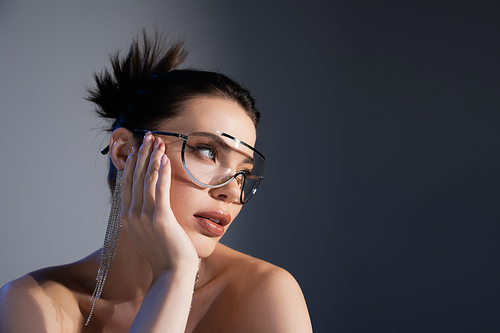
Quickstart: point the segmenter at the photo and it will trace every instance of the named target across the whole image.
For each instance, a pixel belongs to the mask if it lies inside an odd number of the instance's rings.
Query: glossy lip
[[[215,211],[208,211],[196,213],[193,215],[199,223],[203,229],[213,236],[218,237],[223,236],[225,229],[224,227],[228,225],[231,221],[231,215],[221,210],[217,210]],[[219,220],[219,223],[214,222]]]

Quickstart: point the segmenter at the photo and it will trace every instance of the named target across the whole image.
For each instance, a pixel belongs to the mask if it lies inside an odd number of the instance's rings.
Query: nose
[[[240,184],[241,180],[237,177],[224,186],[217,188],[213,188],[209,191],[212,197],[227,202],[239,201],[241,192],[241,188]]]

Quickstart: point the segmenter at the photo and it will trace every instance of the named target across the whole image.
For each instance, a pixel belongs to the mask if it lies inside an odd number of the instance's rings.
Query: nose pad
[[[225,185],[218,188],[214,188],[210,189],[210,193],[214,198],[228,202],[233,202],[231,201],[239,200],[241,195],[243,180],[243,176],[238,174],[235,178]],[[223,183],[233,176],[223,177],[219,182],[219,184]]]
[[[217,185],[223,184],[225,182],[233,176],[224,176],[226,177],[222,177],[217,183]]]
[[[240,190],[243,185],[244,181],[244,176],[242,173],[238,173],[235,175],[226,176],[220,179],[217,183],[217,185],[223,184],[231,178],[234,177],[234,179],[240,187]]]

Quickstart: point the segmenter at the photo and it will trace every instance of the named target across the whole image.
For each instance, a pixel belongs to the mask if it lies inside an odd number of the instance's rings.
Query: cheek
[[[236,218],[239,214],[242,208],[242,205],[237,205],[239,206],[234,207],[231,212],[230,212],[233,219],[233,220],[231,224],[231,226],[234,222]]]
[[[171,190],[178,187],[178,183],[187,183],[190,181],[189,177],[184,170],[183,165],[181,159],[180,151],[178,148],[168,147],[167,150],[167,155],[169,158],[171,166]]]
[[[184,219],[189,219],[190,216],[196,212],[196,207],[199,206],[200,202],[203,198],[203,195],[207,195],[204,191],[191,181],[189,177],[185,172],[180,161],[171,160],[171,168],[172,172],[170,192],[170,201],[172,210],[178,221],[182,226]]]
[[[176,215],[179,208],[183,206],[183,203],[191,202],[192,193],[191,195],[189,189],[191,187],[184,171],[181,165],[176,165],[172,163],[171,183],[170,190],[170,197],[171,205],[173,210]]]

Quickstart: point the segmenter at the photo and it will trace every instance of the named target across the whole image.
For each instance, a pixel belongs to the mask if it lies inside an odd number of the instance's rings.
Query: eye
[[[251,170],[245,169],[241,169],[237,172],[242,172],[245,176],[249,176],[251,174]]]
[[[204,159],[208,159],[214,161],[215,161],[217,155],[216,150],[215,148],[209,145],[188,145],[188,146],[192,151],[194,153],[200,158]]]
[[[249,164],[245,163],[239,170],[239,171],[244,173],[247,176],[251,175],[254,167],[252,164]]]

